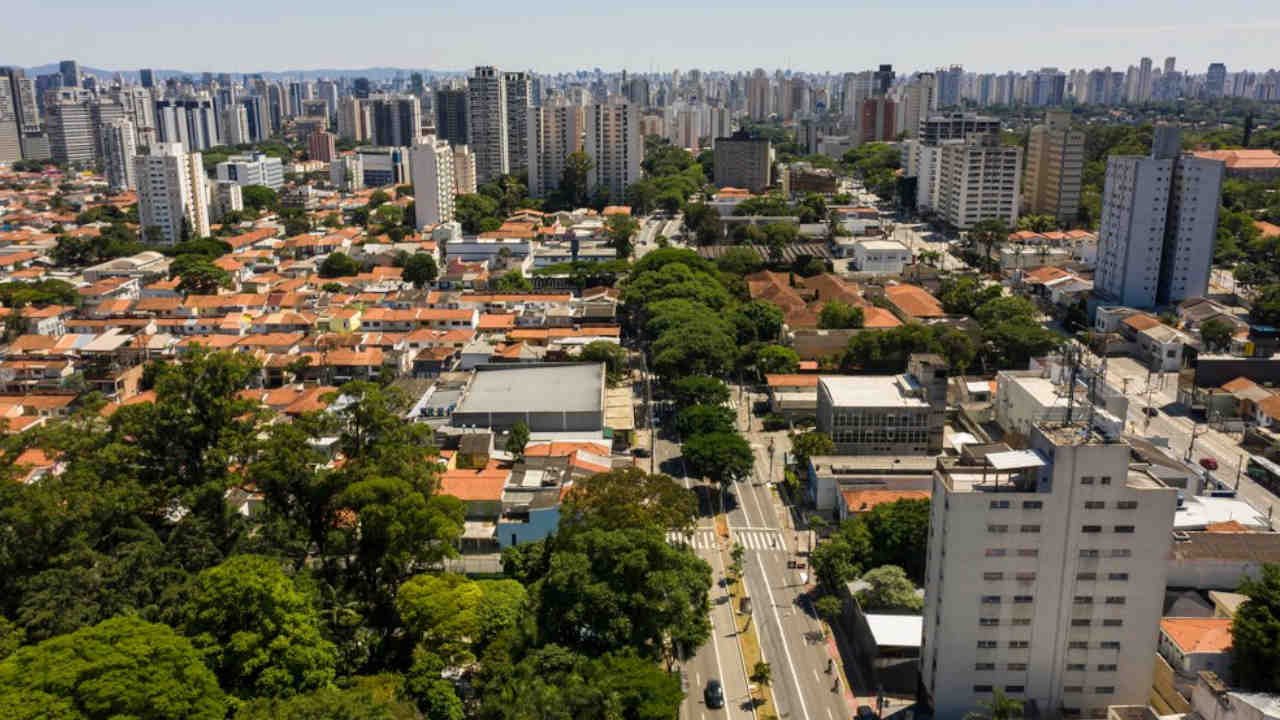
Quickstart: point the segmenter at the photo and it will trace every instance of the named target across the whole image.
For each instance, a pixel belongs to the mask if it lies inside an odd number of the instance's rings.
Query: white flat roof
[[[922,643],[923,617],[919,615],[900,615],[866,614],[865,618],[877,646],[886,647],[920,647]]]
[[[1202,529],[1211,524],[1233,521],[1252,529],[1268,529],[1269,525],[1265,516],[1243,500],[1223,497],[1186,496],[1182,504],[1175,513],[1174,530],[1195,530]]]
[[[820,378],[819,383],[826,387],[834,405],[840,407],[928,407],[927,403],[922,399],[904,394],[904,387],[911,387],[911,381],[905,376],[825,376]]]
[[[1000,470],[1022,469],[1040,467],[1044,466],[1045,462],[1036,452],[1029,450],[1013,450],[1004,452],[989,453],[985,456],[993,468]]]

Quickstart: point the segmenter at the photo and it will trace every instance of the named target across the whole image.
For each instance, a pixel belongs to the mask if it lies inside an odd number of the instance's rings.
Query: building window
[[[1105,603],[1109,605],[1124,605],[1127,599],[1123,596],[1107,596]]]
[[[1011,649],[1025,649],[1029,647],[1029,641],[1010,641],[1007,646]]]
[[[998,524],[988,524],[988,531],[992,533],[1008,533],[1008,525]]]
[[[1132,550],[1128,548],[1116,548],[1118,549],[1113,549],[1109,552],[1109,556],[1115,558],[1127,558],[1132,556]]]
[[[1073,601],[1075,605],[1089,605],[1093,603],[1093,598],[1090,596],[1079,595],[1074,597],[1074,601]]]
[[[1119,525],[1114,527],[1114,532],[1122,534],[1132,534],[1135,530],[1135,526],[1131,525]]]
[[[1025,671],[1027,668],[1027,663],[1007,663],[1007,670],[1015,672]]]
[[[1013,599],[1015,604],[1029,604],[1034,602],[1033,596],[1029,595],[1015,595]]]
[[[1022,506],[1023,510],[1038,510],[1042,509],[1043,505],[1043,501],[1023,501]]]
[[[1083,663],[1071,663],[1066,666],[1067,671],[1084,671],[1087,669],[1087,665]]]
[[[989,627],[998,626],[1000,622],[998,618],[980,618],[980,626]]]
[[[1095,549],[1081,549],[1079,552],[1079,558],[1098,558],[1100,550]]]
[[[1082,572],[1077,574],[1077,581],[1095,581],[1097,576],[1096,573],[1090,572]]]
[[[1120,501],[1116,504],[1118,509],[1127,510],[1132,510],[1138,507],[1138,501]]]
[[[1098,686],[1094,688],[1094,693],[1100,695],[1109,695],[1114,694],[1114,687],[1110,686]]]
[[[1120,650],[1120,642],[1116,641],[1102,641],[1100,644],[1100,648],[1107,649]]]
[[[1088,649],[1088,643],[1085,641],[1069,641],[1069,649]]]
[[[1097,533],[1101,532],[1101,525],[1084,525],[1081,529],[1081,533]]]
[[[998,647],[997,641],[985,640],[978,640],[977,645],[978,649],[994,649]]]
[[[977,671],[987,671],[995,669],[995,663],[975,663],[974,669]]]
[[[1038,524],[1026,524],[1021,526],[1020,530],[1024,533],[1039,533],[1042,527]]]
[[[1103,626],[1108,627],[1119,627],[1123,625],[1123,621],[1120,619],[1113,618],[1103,619]]]
[[[1001,596],[997,595],[983,595],[980,601],[984,604],[1001,604]]]
[[[1095,510],[1098,509],[1105,509],[1105,501],[1086,501],[1084,505],[1085,505],[1085,509]]]
[[[1030,618],[1013,618],[1011,621],[1011,625],[1016,627],[1021,626],[1029,626],[1031,621]]]
[[[992,692],[992,685],[988,684],[974,684],[973,687],[973,692],[978,693],[988,693]]]
[[[1091,476],[1082,476],[1080,479],[1080,483],[1083,485],[1090,485],[1094,484],[1095,477]]]
[[[1005,685],[1005,693],[1024,693],[1024,685]]]
[[[1006,500],[992,500],[989,505],[989,509],[1008,509],[1010,506],[1010,501]]]
[[[1038,549],[1032,548],[1023,548],[1018,550],[1017,555],[1020,557],[1038,557]]]
[[[1091,620],[1086,618],[1084,619],[1073,619],[1071,625],[1074,627],[1087,627],[1091,625]]]
[[[1127,581],[1129,578],[1129,574],[1125,572],[1115,572],[1111,573],[1108,573],[1108,580],[1113,581]]]
[[[1020,572],[1016,574],[1016,579],[1021,582],[1031,582],[1035,581],[1036,577],[1036,572]]]
[[[1112,481],[1111,476],[1101,476],[1099,481],[1101,485],[1110,485]]]
[[[989,548],[985,550],[985,557],[1004,557],[1007,553],[1006,549],[1002,548]]]
[[[1100,664],[1096,667],[1098,671],[1109,672],[1113,672],[1117,670],[1117,664]]]
[[[983,576],[985,581],[999,581],[1003,579],[1003,572],[985,572]]]

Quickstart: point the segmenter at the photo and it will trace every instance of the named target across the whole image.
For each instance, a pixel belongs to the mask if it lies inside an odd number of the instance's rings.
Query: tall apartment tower
[[[547,197],[560,187],[568,155],[583,149],[583,142],[585,122],[585,108],[561,98],[542,106],[530,109],[526,142],[529,154],[528,177],[528,188],[531,196],[537,198]]]
[[[16,114],[20,133],[35,133],[41,129],[40,106],[33,79],[26,77],[24,70],[14,67],[0,67],[0,77],[7,77],[12,100],[12,106]]]
[[[144,88],[150,88],[154,87],[154,71],[148,68],[144,68],[139,70],[140,85]]]
[[[477,192],[476,165],[475,156],[467,145],[453,145],[454,186],[456,194],[473,194]]]
[[[643,143],[638,109],[619,96],[615,96],[602,103],[593,104],[586,109],[586,132],[584,149],[594,162],[588,174],[588,186],[592,188],[603,187],[611,201],[621,201],[624,197],[627,186],[641,179],[641,163],[643,159]]]
[[[102,164],[109,188],[113,193],[137,189],[134,162],[136,154],[135,129],[133,124],[130,120],[122,118],[110,121],[100,128],[101,144],[103,149]]]
[[[768,118],[770,107],[770,81],[764,70],[760,68],[756,68],[747,82],[747,111],[750,119],[758,121]]]
[[[1095,285],[1099,293],[1134,308],[1155,308],[1206,294],[1214,250],[1224,166],[1222,162],[1181,153],[1179,129],[1175,126],[1156,125],[1151,156],[1115,156],[1109,157],[1103,195]]]
[[[7,75],[0,73],[0,163],[13,163],[22,159],[21,146],[21,130],[10,79]]]
[[[229,145],[249,144],[253,142],[249,127],[248,113],[244,105],[232,104],[219,110],[220,133],[222,140]]]
[[[527,170],[530,161],[529,136],[529,117],[533,103],[532,99],[530,74],[525,72],[508,72],[503,74],[503,82],[505,86],[508,139],[508,172],[518,174]]]
[[[468,86],[470,147],[476,158],[477,179],[481,184],[492,181],[510,171],[509,152],[509,135],[506,90],[503,74],[493,66],[477,66],[469,79]]]
[[[308,158],[315,161],[330,162],[336,155],[336,144],[334,134],[324,130],[317,130],[308,135]]]
[[[344,97],[339,101],[337,124],[339,137],[356,142],[362,142],[369,139],[373,123],[371,110],[366,101],[355,97]]]
[[[188,238],[209,236],[208,192],[201,154],[186,152],[180,143],[160,143],[153,146],[149,155],[135,156],[135,174],[137,183],[139,218],[144,240],[149,240],[150,228],[158,228],[162,243],[172,245]]]
[[[1131,98],[1138,102],[1146,102],[1150,100],[1153,92],[1153,81],[1152,60],[1148,57],[1143,57],[1140,61],[1137,77],[1136,97]]]
[[[61,89],[55,92],[51,91],[46,98],[45,113],[51,154],[54,161],[61,164],[79,163],[86,166],[96,161],[96,142],[90,96],[87,91],[76,89]]]
[[[864,101],[858,123],[858,135],[860,143],[890,141],[895,138],[897,104],[890,98],[882,96],[870,97]]]
[[[453,151],[449,143],[431,138],[425,138],[410,148],[411,175],[414,187],[415,222],[418,229],[453,221],[455,213],[455,178],[453,164]]]
[[[1145,704],[1150,689],[1178,492],[1141,467],[1129,465],[1130,447],[1089,432],[1086,426],[1037,423],[1030,430],[1029,449],[941,459],[934,473],[925,589],[924,634],[921,661],[923,688],[939,720],[958,720],[998,691],[1024,703],[1028,716],[1105,717],[1107,705]]]
[[[464,145],[469,142],[468,123],[468,91],[465,89],[443,88],[434,93],[435,103],[436,135],[441,139],[455,145]]]
[[[1036,125],[1031,129],[1027,153],[1026,169],[1023,184],[1023,205],[1025,213],[1051,215],[1063,223],[1075,220],[1079,207],[1084,156],[1085,133],[1071,127],[1071,112],[1054,110],[1047,112],[1043,123]]]
[[[716,137],[713,142],[714,174],[715,185],[722,188],[727,187],[743,188],[753,193],[762,193],[772,182],[772,163],[773,155],[771,141],[767,138],[754,138],[746,131],[740,131],[729,137]]]
[[[77,60],[64,60],[59,63],[59,71],[61,78],[62,87],[67,88],[77,88],[80,86],[81,76]]]
[[[898,107],[895,130],[905,134],[909,139],[919,136],[921,123],[939,107],[938,80],[933,73],[921,73],[903,89],[903,95]]]
[[[163,143],[180,142],[188,152],[199,151],[221,145],[222,141],[219,132],[219,121],[212,99],[205,95],[174,100],[161,100],[156,103],[156,120],[159,140]]]
[[[1225,92],[1227,70],[1225,64],[1221,63],[1211,63],[1208,67],[1204,88],[1204,93],[1206,97],[1211,99],[1223,97]]]
[[[1009,227],[1017,226],[1022,148],[1015,146],[1005,146],[998,134],[975,134],[960,140],[945,141],[941,144],[938,156],[935,207],[940,218],[955,228],[967,229],[984,220],[1001,220]]]
[[[375,95],[359,103],[370,108],[372,122],[370,138],[374,144],[387,147],[407,147],[416,143],[421,134],[422,117],[419,99],[411,95]]]

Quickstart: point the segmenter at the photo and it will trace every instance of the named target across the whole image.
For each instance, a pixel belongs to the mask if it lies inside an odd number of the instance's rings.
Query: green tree
[[[913,582],[920,583],[924,582],[925,560],[928,537],[930,504],[928,500],[907,499],[878,505],[869,512],[859,516],[857,521],[865,525],[872,539],[869,567],[892,565],[903,568]]]
[[[229,273],[200,256],[181,256],[171,266],[171,273],[181,278],[177,287],[180,292],[201,295],[216,294],[219,289],[232,287],[232,279]]]
[[[740,434],[725,432],[712,432],[686,438],[682,446],[682,455],[696,476],[703,476],[721,485],[726,485],[734,481],[750,477],[754,464],[754,456],[748,442]]]
[[[373,212],[373,216],[377,221],[385,226],[397,226],[403,224],[405,219],[405,209],[395,204],[385,204],[380,206]]]
[[[526,278],[520,270],[516,269],[508,272],[498,277],[492,284],[494,292],[503,293],[515,293],[528,292],[533,289],[532,283]]]
[[[420,717],[411,703],[400,698],[400,692],[388,687],[390,678],[369,677],[357,678],[352,687],[340,689],[331,687],[284,699],[258,699],[241,706],[234,716],[234,720],[275,720],[279,718],[297,718],[309,720],[415,720]],[[429,720],[447,720],[432,716]]]
[[[846,582],[860,576],[871,555],[872,547],[872,537],[864,524],[856,521],[846,521],[828,538],[814,547],[810,554],[810,560],[815,576],[824,592],[831,594],[837,594]]]
[[[583,346],[579,354],[579,359],[588,362],[603,362],[606,367],[607,376],[610,383],[617,383],[624,379],[627,371],[628,359],[628,354],[626,349],[616,342],[597,340]]]
[[[1211,318],[1200,325],[1200,334],[1207,350],[1220,352],[1229,349],[1233,333],[1233,328],[1229,323],[1215,318]]]
[[[767,662],[761,661],[757,661],[753,667],[750,677],[751,681],[761,686],[767,687],[771,684],[772,676],[771,666]]]
[[[755,250],[749,247],[730,247],[716,261],[716,265],[722,271],[734,275],[743,276],[754,273],[763,268],[763,261]]]
[[[704,318],[669,330],[657,338],[651,346],[653,371],[664,378],[675,379],[690,375],[720,375],[732,368],[738,354],[738,348],[736,340],[718,319]]]
[[[864,326],[864,310],[860,307],[850,305],[837,300],[830,300],[823,305],[819,313],[818,321],[820,328],[829,329],[856,329]]]
[[[868,612],[883,611],[919,611],[923,606],[923,598],[917,594],[917,588],[902,568],[891,565],[885,565],[870,570],[863,574],[861,580],[870,586],[858,592],[857,599],[863,610]]]
[[[795,350],[781,345],[764,345],[756,354],[755,364],[760,373],[764,374],[785,373],[795,373],[799,366],[799,358]]]
[[[777,306],[763,301],[753,300],[737,307],[733,312],[732,320],[737,330],[737,338],[740,344],[755,342],[770,342],[778,340],[781,335],[784,316],[782,312]]]
[[[521,458],[530,439],[530,434],[528,426],[523,420],[518,420],[511,428],[506,443],[505,450]]]
[[[238,555],[194,577],[176,614],[179,628],[187,635],[219,679],[221,686],[240,697],[267,696],[286,696],[327,686],[334,679],[336,659],[335,646],[321,636],[319,615],[308,597],[298,589],[276,560],[254,555]]]
[[[474,194],[460,194],[455,199],[455,217],[462,226],[463,231],[468,234],[474,234],[495,229],[501,224],[501,220],[498,216],[498,201],[486,195]]]
[[[735,419],[733,410],[723,405],[692,405],[679,410],[675,416],[674,427],[681,436],[686,438],[707,433],[734,433]]]
[[[407,258],[404,263],[402,277],[404,281],[412,283],[415,287],[420,289],[435,282],[438,276],[439,270],[436,260],[430,253],[414,253]]]
[[[179,717],[200,720],[221,720],[226,714],[226,700],[213,674],[205,667],[193,646],[167,626],[145,622],[134,617],[119,617],[18,650],[0,663],[0,707],[29,709],[16,717],[103,720],[128,717],[143,720],[162,720]]]
[[[577,480],[564,498],[561,516],[561,528],[640,529],[648,528],[661,531],[691,528],[697,512],[697,499],[693,493],[665,474],[649,474],[634,466],[625,466]]]
[[[809,459],[813,457],[833,454],[835,449],[834,443],[830,435],[815,430],[791,435],[791,451],[801,469],[807,468]]]
[[[242,187],[242,198],[244,207],[256,212],[273,211],[278,208],[278,197],[276,192],[271,188],[261,185],[250,185]]]
[[[965,720],[1016,720],[1023,717],[1023,705],[1021,701],[1006,696],[1000,689],[995,689],[991,700],[979,701],[980,709],[966,714]]]
[[[1058,224],[1057,219],[1051,215],[1024,215],[1018,219],[1018,229],[1041,233],[1049,232],[1058,229]]]
[[[610,245],[615,248],[618,258],[630,258],[634,248],[632,239],[640,228],[640,224],[635,218],[628,214],[612,214],[607,217],[605,225],[605,234]]]
[[[688,407],[692,405],[722,405],[728,402],[730,393],[726,384],[720,379],[704,375],[690,375],[679,379],[672,383],[671,389],[676,403],[679,407]]]
[[[814,608],[820,618],[830,624],[836,622],[843,612],[843,604],[839,597],[829,594],[825,594],[814,601]]]
[[[391,197],[385,190],[375,190],[370,196],[367,206],[371,211],[378,209],[382,205],[391,201]]]
[[[983,258],[993,258],[993,252],[1006,242],[1009,234],[1008,226],[1000,219],[990,219],[977,222],[969,232],[970,241],[984,248]]]
[[[1250,691],[1272,693],[1280,691],[1280,565],[1264,564],[1258,577],[1245,579],[1238,590],[1249,599],[1237,610],[1231,625],[1232,641],[1232,676],[1235,684]]]
[[[558,192],[570,209],[584,207],[587,203],[590,189],[588,180],[590,172],[594,165],[590,156],[580,149],[566,156]]]
[[[326,256],[318,268],[319,275],[323,278],[333,278],[353,276],[358,275],[361,269],[360,264],[348,255],[339,251],[335,251]]]
[[[984,286],[978,278],[971,276],[960,276],[943,280],[938,294],[938,298],[946,312],[951,314],[972,316],[978,307],[989,301],[1000,297],[1003,289],[997,284]]]

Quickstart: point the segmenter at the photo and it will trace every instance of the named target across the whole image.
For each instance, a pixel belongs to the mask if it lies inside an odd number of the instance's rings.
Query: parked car
[[[640,447],[636,447],[631,450],[633,456],[639,458],[646,458],[650,457],[651,453],[647,448]]]
[[[854,720],[876,720],[876,715],[873,709],[867,705],[862,705],[857,707]]]
[[[707,684],[704,691],[704,697],[705,703],[708,708],[720,708],[724,707],[725,698],[722,685],[718,679],[710,679]]]
[[[1200,465],[1207,470],[1214,471],[1218,470],[1219,464],[1215,458],[1206,456],[1201,458],[1199,461]]]

